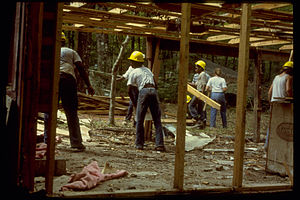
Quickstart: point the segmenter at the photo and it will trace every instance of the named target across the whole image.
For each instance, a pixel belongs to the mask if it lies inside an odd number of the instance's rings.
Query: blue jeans
[[[216,92],[212,92],[211,95],[211,99],[217,102],[221,105],[220,111],[223,127],[224,128],[228,127],[227,126],[226,113],[226,103],[225,96],[223,92],[218,93]],[[210,125],[210,127],[216,127],[216,119],[217,111],[216,109],[211,107]]]
[[[145,117],[148,107],[150,108],[151,113],[154,124],[156,131],[156,137],[155,141],[156,147],[159,147],[164,146],[163,132],[162,128],[161,119],[161,111],[159,106],[159,102],[157,92],[155,88],[143,88],[143,89],[139,91],[136,114],[137,115],[136,132],[136,139],[135,143],[137,147],[142,147],[144,144],[144,121]]]

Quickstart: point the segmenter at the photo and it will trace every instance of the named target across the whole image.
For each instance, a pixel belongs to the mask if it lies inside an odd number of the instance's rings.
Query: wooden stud
[[[157,39],[156,42],[155,51],[153,64],[152,69],[153,75],[154,73],[154,78],[157,84],[158,82],[158,81],[160,69],[161,60],[159,60],[160,44],[160,39]]]
[[[233,179],[232,186],[238,188],[242,187],[243,173],[244,144],[245,142],[245,109],[246,105],[247,85],[248,79],[249,57],[249,43],[250,23],[251,9],[251,5],[243,2],[242,6],[241,27],[240,37],[241,39],[239,47],[238,75],[237,86],[237,97],[236,116],[235,139],[234,165],[233,174]]]
[[[22,162],[21,166],[23,186],[30,191],[34,191],[34,168],[32,165],[35,160],[36,138],[36,128],[38,108],[39,84],[39,74],[41,59],[41,42],[43,3],[34,2],[32,3],[28,3],[26,12],[28,13],[27,17],[28,23],[26,29],[25,27],[26,33],[24,44],[24,48],[27,50],[24,56],[24,64],[21,68],[22,76],[18,78],[21,79],[21,83],[20,87],[22,91],[22,95],[17,97],[23,99],[22,111],[20,111],[20,120],[22,120],[22,125],[21,129],[22,139],[21,154],[22,158],[20,162]]]
[[[45,3],[45,12],[51,12],[55,13],[53,20],[47,19],[47,23],[54,23],[55,30],[52,30],[52,37],[55,41],[53,50],[52,55],[53,62],[51,63],[52,69],[52,79],[53,81],[51,86],[50,107],[49,117],[48,124],[49,129],[48,130],[47,146],[46,161],[46,170],[45,183],[46,193],[50,196],[53,192],[53,180],[55,169],[55,144],[56,128],[57,112],[57,108],[59,85],[59,66],[60,58],[61,36],[62,12],[63,3]]]
[[[253,108],[254,116],[254,132],[255,132],[253,140],[254,141],[258,143],[260,140],[260,129],[261,111],[261,105],[262,107],[261,98],[261,64],[262,66],[261,54],[258,50],[257,52],[255,61],[254,78],[254,82],[255,86],[254,93],[254,110]]]
[[[173,185],[176,189],[183,190],[184,175],[184,163],[185,143],[186,121],[186,114],[187,108],[186,104],[187,84],[187,80],[189,57],[189,39],[190,25],[191,7],[191,3],[182,3],[181,31],[180,50],[180,64],[179,69],[178,92],[178,99],[177,122],[176,144],[175,157],[174,180]]]

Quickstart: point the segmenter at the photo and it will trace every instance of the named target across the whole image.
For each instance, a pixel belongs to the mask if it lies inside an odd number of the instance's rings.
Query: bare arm
[[[268,91],[268,97],[269,103],[271,101],[272,93],[273,85],[272,83]]]
[[[293,95],[293,90],[292,92],[293,87],[292,89],[293,81],[293,80],[292,76],[288,76],[287,78],[286,85],[286,93],[287,97],[292,97]]]
[[[82,62],[78,61],[74,63],[76,67],[77,68],[80,75],[81,76],[88,87],[88,92],[90,95],[94,95],[95,92],[90,83],[90,81],[88,75],[85,70],[83,66]]]

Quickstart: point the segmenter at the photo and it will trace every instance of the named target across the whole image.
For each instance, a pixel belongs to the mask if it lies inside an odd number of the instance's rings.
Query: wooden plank
[[[187,91],[198,98],[199,99],[205,102],[212,107],[218,110],[220,110],[221,105],[207,96],[202,93],[193,87],[188,84],[187,85]]]
[[[261,111],[262,102],[261,99],[261,79],[262,75],[261,70],[262,66],[261,53],[259,52],[257,52],[257,56],[255,60],[254,79],[255,88],[254,91],[254,106],[253,110],[254,114],[254,136],[253,141],[258,142],[256,143],[260,142],[260,129]]]
[[[186,121],[186,113],[187,109],[186,102],[187,87],[186,89],[188,69],[189,59],[189,39],[190,27],[191,7],[191,3],[181,3],[182,8],[181,27],[180,52],[180,64],[179,69],[178,92],[178,96],[177,125],[176,142],[175,159],[174,176],[173,187],[183,191],[184,173],[184,163],[185,143]]]
[[[294,166],[294,134],[293,128],[294,126],[293,107],[293,103],[274,102],[271,106],[271,117],[269,131],[269,138],[267,150],[266,171],[274,173],[278,173],[282,175],[287,175],[290,170],[293,176]],[[288,167],[288,172],[285,167],[284,162]]]
[[[230,194],[232,194],[236,197],[236,194],[243,194],[245,195],[247,193],[253,195],[255,191],[260,193],[271,192],[275,192],[279,191],[280,192],[284,191],[289,192],[293,189],[291,185],[285,184],[252,184],[238,189],[234,189],[230,187],[217,187],[213,186],[199,189],[186,189],[182,191],[176,189],[158,190],[149,189],[147,190],[134,190],[134,192],[131,190],[122,190],[110,192],[90,191],[75,191],[77,192],[70,191],[66,191],[62,193],[63,197],[68,198],[76,199],[83,198],[138,198],[146,197],[144,198],[155,197],[166,197],[164,198],[172,197],[178,195],[196,196],[203,197],[209,197],[208,199],[213,199],[210,197],[215,197],[218,194],[223,195],[221,196],[228,194],[230,198]],[[214,196],[207,196],[212,195]],[[232,193],[235,192],[235,194]]]
[[[247,87],[248,79],[249,57],[249,42],[250,26],[251,6],[246,3],[242,3],[242,14],[240,23],[241,27],[240,35],[241,41],[239,47],[238,75],[237,86],[237,96],[236,117],[235,138],[235,142],[234,149],[235,147],[234,158],[234,162],[233,177],[232,186],[238,188],[242,187],[243,173],[244,144],[245,142],[245,120]]]
[[[161,123],[164,124],[177,124],[177,120],[175,119],[171,119],[167,118],[169,119],[161,119]],[[190,119],[186,119],[186,124],[194,124],[194,121]]]

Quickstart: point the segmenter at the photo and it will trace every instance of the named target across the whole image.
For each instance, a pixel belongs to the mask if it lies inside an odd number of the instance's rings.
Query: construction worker
[[[192,117],[192,118],[196,120],[196,126],[202,129],[205,128],[206,124],[206,111],[204,108],[205,103],[201,100],[199,99],[195,96],[194,95],[191,101],[188,106],[189,111]],[[190,84],[198,89],[197,90],[203,93],[205,92],[205,88],[208,81],[210,77],[205,71],[206,63],[202,60],[198,60],[195,64],[195,72],[196,72],[193,78],[193,82]]]
[[[66,38],[64,33],[62,32],[61,38],[61,42],[60,67],[59,92],[59,99],[61,99],[62,105],[66,115],[67,120],[70,139],[71,148],[73,148],[84,151],[85,147],[82,143],[82,138],[80,128],[78,115],[77,111],[78,107],[77,86],[76,78],[75,73],[75,67],[76,67],[80,75],[83,79],[87,86],[88,92],[90,95],[94,95],[95,92],[93,88],[90,83],[88,75],[83,66],[82,61],[80,57],[77,52],[72,49],[65,47]],[[47,140],[47,131],[45,131],[45,136],[44,140]],[[45,124],[47,124],[47,117],[45,117]]]
[[[276,99],[273,97],[280,97],[282,98],[287,97],[291,97],[293,94],[293,90],[292,86],[293,82],[293,61],[287,61],[282,67],[280,71],[280,74],[276,76],[275,77],[269,89],[268,94],[268,98],[270,102],[278,101],[282,101],[280,99]]]
[[[135,147],[140,150],[143,150],[144,144],[144,121],[146,113],[148,108],[150,108],[151,113],[154,124],[156,131],[155,150],[160,151],[165,151],[163,133],[161,121],[161,112],[156,87],[157,89],[157,85],[155,82],[153,73],[148,68],[143,65],[144,59],[144,54],[138,51],[134,51],[128,59],[131,61],[131,64],[134,69],[130,74],[127,84],[129,91],[131,87],[137,86],[139,91],[136,114],[137,118],[136,129],[136,136]]]
[[[275,76],[271,85],[268,91],[268,99],[270,102],[272,107],[272,102],[281,101],[286,97],[292,97],[293,95],[293,87],[292,89],[293,81],[293,61],[289,61],[285,62],[280,71],[280,74]],[[269,129],[268,127],[267,133],[265,145],[264,144],[264,149],[267,150],[268,141],[269,133]],[[283,99],[277,99],[278,97]]]
[[[221,77],[221,70],[220,68],[216,68],[214,77],[210,78],[207,84],[206,89],[207,91],[211,91],[211,99],[217,102],[221,105],[220,111],[223,127],[223,128],[227,128],[226,109],[226,105],[225,94],[224,94],[227,89],[227,87],[225,79]],[[216,119],[217,111],[215,108],[211,107],[210,126],[211,127],[216,127]]]

